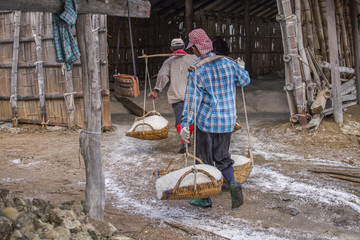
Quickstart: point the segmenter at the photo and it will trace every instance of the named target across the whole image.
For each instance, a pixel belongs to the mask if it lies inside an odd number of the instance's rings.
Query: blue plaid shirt
[[[225,133],[232,132],[237,118],[236,111],[236,86],[245,86],[249,84],[250,80],[248,72],[233,61],[226,58],[221,58],[221,59],[210,62],[199,67],[196,72],[196,91],[195,88],[195,72],[190,72],[190,83],[188,80],[185,98],[185,103],[182,118],[182,123],[181,127],[187,126],[187,117],[189,120],[189,125],[194,123],[195,98],[196,100],[196,125],[201,131],[215,133]],[[209,53],[205,56],[207,57],[216,55],[213,53]],[[200,57],[195,64],[203,59]]]
[[[53,31],[56,55],[56,61],[60,63],[65,62],[68,71],[72,70],[73,64],[80,56],[80,53],[75,41],[70,31],[73,26],[75,25],[77,17],[77,8],[78,10],[77,0],[61,0],[64,4],[64,11],[60,14],[53,14],[52,19]]]

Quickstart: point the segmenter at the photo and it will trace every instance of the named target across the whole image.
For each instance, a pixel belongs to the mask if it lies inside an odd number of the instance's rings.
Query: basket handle
[[[143,119],[148,116],[148,115],[153,113],[159,116],[161,116],[161,114],[156,111],[150,111],[148,112],[144,115],[144,116],[136,118],[135,117],[135,121],[138,121]]]
[[[173,190],[175,192],[177,191],[179,187],[182,180],[189,174],[194,171],[194,168],[191,169],[187,171],[187,172],[183,174],[176,184]],[[200,169],[197,169],[197,171],[202,173],[209,177],[210,181],[211,180],[215,187],[216,186],[217,188],[218,184],[216,182],[214,177],[209,173],[204,170]]]
[[[170,164],[169,162],[168,166],[165,171],[168,172],[172,164],[177,161],[184,157],[185,156],[180,156],[182,157],[179,157],[170,161]],[[195,157],[195,160],[201,164],[203,164],[203,161],[199,158]],[[193,158],[194,156],[190,154],[188,154],[188,156]]]
[[[153,131],[155,132],[154,128],[149,124],[147,123],[138,123],[140,124],[136,125],[132,132],[135,132],[136,128],[141,125],[145,125],[149,126],[152,130]]]

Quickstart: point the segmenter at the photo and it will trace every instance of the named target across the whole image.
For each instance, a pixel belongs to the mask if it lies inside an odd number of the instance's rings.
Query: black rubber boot
[[[243,196],[242,189],[240,183],[236,182],[231,182],[230,185],[230,191],[232,204],[232,208],[236,208],[240,207],[243,203]]]

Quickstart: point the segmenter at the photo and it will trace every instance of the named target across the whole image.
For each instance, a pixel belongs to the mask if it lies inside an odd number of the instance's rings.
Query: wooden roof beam
[[[78,0],[78,13],[81,14],[91,13],[92,14],[104,14],[112,16],[119,16],[126,17],[128,16],[126,4],[127,0]],[[63,11],[63,3],[59,0],[18,0],[14,1],[4,0],[0,0],[0,10],[20,11],[37,12],[48,12],[59,13]],[[138,18],[150,18],[150,8],[151,6],[149,0],[129,0],[130,16]]]

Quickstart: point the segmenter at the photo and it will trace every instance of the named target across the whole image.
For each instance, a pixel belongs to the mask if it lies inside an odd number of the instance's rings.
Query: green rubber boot
[[[232,204],[232,208],[236,208],[240,207],[243,203],[243,198],[242,189],[240,183],[236,182],[231,182],[230,185],[230,191]]]
[[[212,202],[210,198],[206,198],[208,199],[194,199],[190,201],[190,203],[191,205],[203,208],[211,208],[212,206]]]

